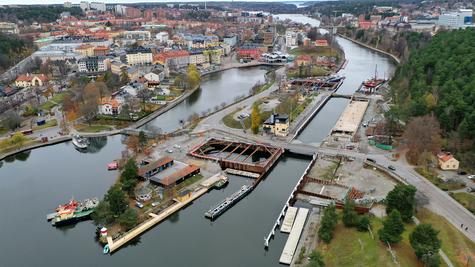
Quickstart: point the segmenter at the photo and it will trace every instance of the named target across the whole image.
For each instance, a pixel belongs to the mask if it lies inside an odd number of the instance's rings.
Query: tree
[[[412,163],[417,163],[420,155],[424,151],[428,151],[434,154],[436,154],[440,151],[442,142],[441,135],[441,131],[439,123],[435,117],[427,115],[422,117],[415,117],[409,122],[403,135],[404,143],[409,149],[407,156],[408,160]]]
[[[251,117],[251,129],[254,134],[257,134],[259,131],[261,117],[260,119],[260,111],[259,107],[257,103],[254,103],[252,108]]]
[[[121,70],[120,77],[120,81],[122,85],[124,85],[130,82],[130,80],[128,75],[127,68],[126,70],[125,68]]]
[[[336,226],[338,220],[338,216],[336,213],[336,209],[334,205],[330,205],[324,210],[324,214],[322,218],[320,227],[318,231],[318,237],[323,241],[326,243],[329,243],[333,237],[333,233]]]
[[[371,228],[371,223],[370,219],[368,215],[363,215],[358,218],[357,226],[357,230],[362,232],[367,231]]]
[[[135,210],[131,208],[127,208],[127,210],[119,216],[118,221],[122,227],[124,227],[126,231],[130,230],[131,229],[136,225],[137,225],[137,221],[138,219],[137,214]]]
[[[14,111],[6,111],[4,115],[5,119],[3,120],[3,124],[5,128],[7,128],[11,130],[15,130],[17,128],[21,126],[21,117]]]
[[[81,114],[88,123],[90,125],[92,121],[95,117],[97,114],[100,95],[99,89],[98,88],[94,82],[89,82],[86,86],[83,91],[83,100],[80,106],[80,108]]]
[[[135,154],[138,154],[141,150],[139,143],[139,139],[138,136],[137,136],[132,135],[128,136],[125,142],[126,145],[128,149],[132,150]]]
[[[309,259],[309,263],[305,266],[308,267],[325,267],[325,263],[324,263],[322,254],[318,251],[314,251],[310,254]]]
[[[108,191],[105,197],[105,200],[109,203],[111,212],[116,218],[120,215],[126,210],[128,205],[126,197],[119,184],[114,184]]]
[[[146,111],[146,104],[145,106],[146,101],[150,99],[152,95],[152,93],[149,89],[145,88],[141,89],[137,92],[137,97],[141,99],[142,101],[142,106],[145,111]]]
[[[416,202],[415,199],[415,194],[417,190],[414,186],[410,185],[396,185],[388,194],[386,197],[386,213],[389,214],[394,210],[396,210],[400,213],[401,217],[404,222],[410,222],[414,214]]]
[[[148,141],[144,131],[140,131],[139,134],[138,138],[139,140],[139,144],[142,149],[146,146]]]
[[[381,228],[378,232],[380,240],[386,243],[390,243],[392,244],[400,242],[402,239],[402,234],[404,231],[404,225],[400,215],[399,211],[395,210],[393,210],[385,219],[383,222],[383,228]]]
[[[342,221],[346,227],[352,227],[357,225],[358,221],[358,216],[355,210],[354,200],[353,202],[348,196],[345,200],[345,205],[344,205]]]
[[[194,88],[200,84],[201,78],[200,74],[198,70],[194,64],[190,64],[188,67],[187,72],[187,77],[188,88]]]
[[[110,210],[110,206],[108,201],[102,200],[102,202],[101,200],[96,208],[95,207],[94,213],[90,214],[93,220],[96,225],[104,225],[112,223],[114,221],[114,217]]]
[[[440,260],[434,259],[434,257],[438,258],[438,252],[441,247],[441,241],[437,236],[439,232],[433,228],[431,224],[419,224],[412,232],[409,237],[410,243],[415,252],[416,256],[421,260],[428,266],[439,266]]]
[[[124,166],[123,170],[120,177],[120,180],[122,184],[122,189],[127,192],[129,196],[133,196],[135,187],[137,184],[138,169],[134,159],[129,159]]]

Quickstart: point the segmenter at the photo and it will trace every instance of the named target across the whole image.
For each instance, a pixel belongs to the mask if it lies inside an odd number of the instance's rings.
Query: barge
[[[220,203],[206,212],[205,215],[206,218],[213,220],[220,216],[222,214],[228,209],[243,198],[248,194],[254,189],[254,185],[243,185],[240,190],[236,192],[229,197],[224,200]]]

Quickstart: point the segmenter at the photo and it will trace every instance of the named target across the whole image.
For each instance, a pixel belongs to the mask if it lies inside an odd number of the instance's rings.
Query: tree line
[[[15,35],[0,33],[0,73],[5,71],[12,66],[31,54],[35,49],[34,45],[31,39],[21,38]]]
[[[63,12],[70,12],[72,16],[79,16],[82,14],[82,10],[78,7],[70,8],[66,8],[62,6],[44,5],[35,5],[37,6],[29,5],[19,7],[5,6],[0,9],[0,21],[7,21],[15,23],[24,22],[22,23],[30,24],[34,22],[45,23],[52,22],[59,18],[59,15]]]

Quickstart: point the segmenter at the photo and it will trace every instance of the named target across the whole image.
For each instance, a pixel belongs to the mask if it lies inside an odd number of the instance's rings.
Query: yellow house
[[[289,116],[285,114],[273,114],[264,122],[263,126],[263,130],[268,133],[271,133],[277,136],[287,136],[289,131],[290,123]]]
[[[22,88],[34,86],[42,86],[46,83],[48,82],[48,78],[46,75],[42,74],[32,74],[26,73],[28,74],[23,74],[17,77],[15,81],[15,85],[18,87],[22,87]]]
[[[85,44],[81,45],[75,49],[76,51],[77,52],[83,56],[88,57],[93,56],[94,54],[94,46],[93,46],[89,44]]]
[[[181,202],[183,202],[187,200],[191,197],[192,193],[192,191],[188,190],[184,190],[179,192],[178,193],[177,199]]]
[[[444,153],[442,152],[437,155],[439,167],[443,170],[457,170],[459,167],[459,161],[454,158],[450,153]]]

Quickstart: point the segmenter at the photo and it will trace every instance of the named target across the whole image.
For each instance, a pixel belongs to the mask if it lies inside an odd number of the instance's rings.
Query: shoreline
[[[137,129],[148,123],[156,118],[161,115],[167,112],[185,100],[199,89],[201,85],[199,85],[172,101],[162,108],[157,110],[153,112],[129,126],[123,129],[118,129],[110,131],[105,132],[91,133],[85,133],[77,132],[81,135],[87,137],[96,137],[111,136],[119,134],[123,134],[123,131],[128,128]],[[72,140],[72,138],[69,134],[58,138],[53,139],[49,139],[47,142],[35,144],[19,148],[16,150],[7,152],[7,153],[0,154],[0,161],[8,157],[24,152],[31,150],[37,149],[43,147],[54,145]],[[236,68],[245,68],[263,66],[282,66],[282,64],[277,64],[262,62],[253,62],[249,63],[239,63],[233,64],[229,66],[201,74],[201,78],[214,73],[217,73]],[[241,100],[229,105],[231,105],[240,102]]]
[[[401,59],[394,55],[390,53],[379,49],[369,45],[356,40],[349,37],[341,34],[337,34],[337,36],[350,41],[354,43],[364,47],[381,54],[386,56],[392,59],[396,64],[397,65],[401,63]]]

